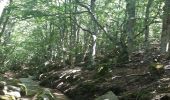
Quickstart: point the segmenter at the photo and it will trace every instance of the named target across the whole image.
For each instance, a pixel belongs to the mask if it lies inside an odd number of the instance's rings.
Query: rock
[[[3,90],[5,85],[6,85],[6,82],[2,81],[0,81],[0,90]]]
[[[7,85],[8,89],[13,91],[17,91],[20,92],[21,91],[20,87],[13,86],[11,85]]]
[[[18,98],[22,97],[21,96],[20,92],[14,91],[10,91],[12,92],[7,92],[6,95],[14,96],[14,97]]]
[[[170,97],[167,95],[166,95],[161,98],[159,99],[162,100],[170,100]]]
[[[16,100],[14,96],[6,95],[1,95],[0,98],[0,100]]]
[[[170,74],[170,65],[166,65],[164,66],[165,74],[169,76]]]
[[[8,91],[0,90],[0,95],[6,95],[4,94]]]
[[[30,95],[28,96],[35,95],[37,92],[42,91],[41,86],[40,88],[39,83],[34,81],[30,78],[21,78],[19,79],[22,83],[23,84],[18,84],[20,87],[22,92],[26,91],[24,92],[26,93],[21,93],[23,94]]]
[[[170,70],[170,65],[165,65],[164,68],[166,70]]]
[[[153,63],[149,65],[149,70],[151,74],[151,75],[155,76],[159,76],[163,74],[164,72],[164,68],[163,64],[159,63]]]
[[[151,99],[152,100],[170,100],[170,93],[161,93],[163,94],[158,94]]]
[[[17,85],[20,87],[20,94],[23,96],[27,95],[27,87],[23,84],[22,85],[21,83]]]
[[[119,100],[117,96],[111,91],[110,91],[105,94],[95,99],[96,100]]]
[[[0,90],[0,95],[5,95],[7,93],[8,89],[8,87],[6,86],[4,86],[3,90]]]
[[[56,100],[69,100],[65,95],[58,90],[56,89],[51,89],[52,94],[56,97]]]
[[[37,99],[39,100],[43,99],[41,100],[56,100],[56,97],[51,93],[50,89],[46,88],[40,93],[39,94],[38,96],[37,94]]]

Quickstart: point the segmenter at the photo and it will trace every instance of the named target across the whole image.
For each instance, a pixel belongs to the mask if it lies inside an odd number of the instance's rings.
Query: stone
[[[15,100],[17,99],[13,96],[7,95],[0,95],[0,100]]]
[[[8,89],[13,91],[17,91],[20,92],[21,91],[20,87],[13,86],[11,85],[7,85]]]
[[[0,81],[0,90],[3,90],[6,84],[6,82],[2,81]]]
[[[14,97],[18,98],[22,97],[21,96],[20,92],[14,91],[10,91],[12,92],[7,92],[6,95],[14,96]]]
[[[170,65],[165,65],[164,68],[166,70],[170,70]]]
[[[161,93],[163,94],[158,94],[154,96],[151,100],[170,100],[170,93]]]
[[[117,96],[111,91],[110,91],[105,94],[95,99],[96,100],[119,100]]]
[[[5,95],[5,91],[4,90],[0,90],[0,95]]]

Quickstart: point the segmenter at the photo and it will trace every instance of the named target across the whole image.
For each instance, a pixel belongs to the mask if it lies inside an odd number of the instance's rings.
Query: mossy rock
[[[62,100],[60,99],[56,99],[58,98],[54,95],[53,94],[51,91],[51,89],[45,88],[40,87],[38,82],[33,81],[31,78],[20,78],[20,80],[22,83],[21,85],[20,83],[21,91],[22,89],[24,93],[28,96],[34,96],[36,100]]]
[[[0,100],[15,100],[17,99],[13,96],[7,95],[0,95]]]
[[[24,96],[28,95],[28,91],[27,87],[23,84],[22,83],[18,83],[18,87],[19,86],[21,90],[20,91],[21,95]]]
[[[164,65],[160,63],[153,63],[149,65],[149,70],[151,74],[151,75],[158,76],[162,75],[164,72]]]
[[[97,70],[97,74],[100,76],[103,76],[109,73],[109,69],[108,66],[99,66]]]
[[[41,91],[43,91],[43,90],[39,85],[38,83],[34,81],[30,78],[22,78],[18,79],[20,80],[22,84],[20,84],[21,90],[23,90],[23,93],[25,90],[25,94],[29,96],[32,96]]]
[[[0,90],[3,90],[5,86],[7,83],[4,81],[0,81]]]
[[[105,94],[101,96],[100,96],[94,100],[118,100],[118,97],[111,91],[110,91]]]
[[[53,95],[49,89],[44,89],[44,90],[38,93],[37,98],[39,100],[46,100],[44,99],[51,100],[57,100],[55,96]]]

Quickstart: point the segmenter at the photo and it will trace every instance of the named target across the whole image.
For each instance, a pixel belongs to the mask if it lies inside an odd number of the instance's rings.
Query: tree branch
[[[93,20],[104,33],[109,39],[110,41],[114,42],[113,38],[108,34],[104,28],[98,21],[95,17],[93,13],[92,12],[89,7],[79,2],[77,4],[82,7],[86,9],[87,9],[88,13],[89,13]]]

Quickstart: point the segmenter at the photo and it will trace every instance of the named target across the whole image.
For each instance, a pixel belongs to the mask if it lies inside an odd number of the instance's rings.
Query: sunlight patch
[[[0,0],[0,18],[5,7],[6,6],[9,4],[9,0]]]
[[[169,41],[166,46],[166,52],[168,52],[169,46]]]

